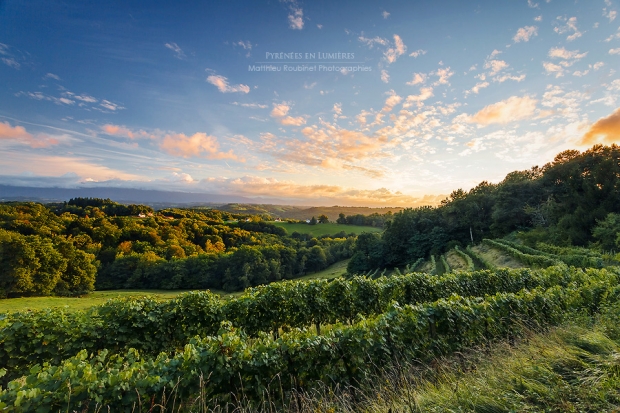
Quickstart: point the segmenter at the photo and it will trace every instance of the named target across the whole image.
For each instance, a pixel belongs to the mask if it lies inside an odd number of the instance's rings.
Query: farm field
[[[347,234],[354,233],[358,235],[364,232],[368,232],[377,233],[382,231],[382,229],[368,226],[345,225],[333,223],[310,225],[302,223],[272,222],[275,225],[286,229],[290,236],[294,231],[303,234],[309,234],[315,237],[326,235],[332,235],[343,231]]]
[[[118,298],[139,298],[147,296],[159,300],[165,300],[175,298],[180,294],[191,290],[111,290],[107,291],[97,291],[81,297],[31,297],[13,298],[0,300],[0,314],[19,311],[34,310],[41,310],[46,308],[63,307],[69,310],[80,310],[105,303],[108,300]],[[309,274],[296,279],[297,280],[331,279],[345,274],[349,260],[344,260],[331,265],[325,269],[318,272]],[[243,294],[243,291],[229,293],[219,290],[210,290],[225,298],[237,297]]]

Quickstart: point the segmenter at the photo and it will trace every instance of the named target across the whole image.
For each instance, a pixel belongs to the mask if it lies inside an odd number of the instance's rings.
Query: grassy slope
[[[227,204],[213,207],[216,209],[235,213],[252,214],[270,214],[277,217],[301,220],[309,219],[313,216],[317,217],[323,214],[327,215],[331,221],[335,221],[341,212],[347,216],[360,214],[365,215],[369,215],[375,213],[384,214],[390,211],[394,213],[401,211],[402,207],[371,208],[367,207],[348,207],[342,206],[320,207],[295,206],[279,205],[256,204]]]
[[[334,411],[347,412],[403,412],[407,411],[432,412],[586,412],[620,411],[620,341],[610,339],[595,326],[593,331],[590,326],[566,325],[544,334],[533,334],[515,347],[502,343],[494,345],[490,351],[478,350],[462,356],[440,361],[401,380],[388,376],[386,386],[379,386],[365,394],[365,400],[356,406],[351,403],[331,402],[336,406]]]
[[[314,236],[331,235],[344,231],[348,234],[351,233],[360,234],[363,232],[381,232],[382,229],[366,226],[344,225],[332,223],[312,225],[282,222],[271,222],[276,225],[285,228],[290,236],[294,232],[306,234],[310,234]]]
[[[492,264],[498,267],[518,268],[527,267],[525,265],[503,252],[482,244],[471,248],[476,252],[482,256]]]
[[[111,290],[109,291],[97,291],[80,298],[66,297],[31,297],[4,299],[0,300],[0,314],[9,312],[31,310],[39,310],[52,307],[61,307],[65,306],[69,309],[74,310],[86,309],[92,306],[103,304],[109,299],[118,298],[151,296],[157,299],[171,299],[188,290]],[[298,278],[298,280],[327,279],[335,278],[344,274],[349,260],[343,260],[332,265],[324,270]],[[228,293],[220,290],[211,290],[215,293],[219,294],[225,298],[240,296],[243,292]]]
[[[448,263],[453,271],[466,271],[468,267],[466,261],[453,250],[451,250],[445,254]]]

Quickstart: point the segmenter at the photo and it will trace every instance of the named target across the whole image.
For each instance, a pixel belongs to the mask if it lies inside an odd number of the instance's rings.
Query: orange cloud
[[[504,124],[519,120],[531,118],[534,114],[536,109],[537,100],[527,96],[521,97],[513,96],[505,100],[487,106],[472,116],[468,117],[467,121],[470,123],[476,123],[483,126],[491,124]]]
[[[598,121],[594,123],[582,138],[580,143],[584,145],[589,145],[602,142],[607,143],[616,143],[620,142],[620,108],[619,108],[607,117],[599,119]]]
[[[35,138],[32,134],[28,133],[24,127],[18,126],[13,127],[7,122],[0,122],[0,139],[15,141],[15,142],[28,145],[33,148],[40,148],[58,144],[59,140],[40,134]]]
[[[101,127],[102,131],[108,135],[126,137],[130,139],[134,139],[147,138],[156,139],[156,135],[150,134],[143,130],[133,131],[123,126],[116,125],[110,124],[106,124]]]
[[[217,87],[220,92],[225,93],[233,93],[238,92],[247,94],[250,90],[249,86],[243,84],[233,85],[229,85],[228,80],[226,77],[219,75],[211,75],[207,77],[207,82]]]
[[[203,157],[209,159],[227,159],[244,162],[236,155],[231,150],[227,152],[220,152],[219,148],[219,144],[216,137],[208,135],[205,133],[199,132],[189,137],[184,134],[167,134],[159,147],[173,156],[180,156],[185,158],[192,157]]]

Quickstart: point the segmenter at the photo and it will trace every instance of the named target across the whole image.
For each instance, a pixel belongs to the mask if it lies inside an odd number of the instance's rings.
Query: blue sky
[[[610,144],[620,141],[620,23],[617,0],[407,1],[299,1],[159,2],[0,1],[0,183],[39,186],[115,186],[243,195],[265,201],[271,198],[306,204],[377,205],[433,205],[456,188],[469,189],[484,180],[498,182],[508,172],[550,162],[556,153],[566,149],[585,149],[597,143]]]

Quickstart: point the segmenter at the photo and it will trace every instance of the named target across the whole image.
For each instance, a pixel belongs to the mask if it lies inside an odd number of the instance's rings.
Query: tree
[[[329,223],[329,218],[324,214],[323,214],[319,216],[318,221],[318,222],[323,224],[328,223]]]
[[[310,221],[309,224],[312,225],[316,225],[317,223],[317,221],[315,217],[313,216]]]
[[[339,216],[339,217],[336,222],[339,224],[346,224],[347,222],[346,217],[344,213],[340,213]]]

